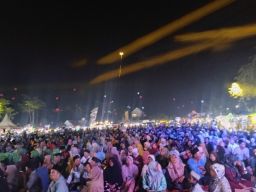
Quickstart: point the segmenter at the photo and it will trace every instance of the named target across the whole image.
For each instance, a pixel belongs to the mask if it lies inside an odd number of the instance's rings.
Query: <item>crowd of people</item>
[[[153,192],[191,191],[196,192],[206,191],[213,192],[245,192],[254,190],[256,173],[256,133],[240,132],[230,132],[216,128],[206,128],[199,126],[184,125],[180,127],[166,126],[133,127],[125,130],[119,129],[90,129],[83,131],[73,131],[67,130],[58,133],[40,134],[7,135],[1,139],[0,146],[0,191],[7,192],[21,192],[25,191],[34,192],[132,192],[140,191]]]

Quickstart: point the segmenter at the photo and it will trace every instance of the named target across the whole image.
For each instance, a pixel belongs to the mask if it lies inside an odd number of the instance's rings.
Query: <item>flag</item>
[[[97,107],[93,109],[90,114],[90,126],[92,126],[96,121],[98,111],[98,107]]]

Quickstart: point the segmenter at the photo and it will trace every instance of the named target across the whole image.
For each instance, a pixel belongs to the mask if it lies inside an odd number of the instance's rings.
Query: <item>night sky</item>
[[[143,106],[147,118],[175,115],[184,115],[194,109],[198,111],[215,110],[217,106],[220,111],[234,104],[234,100],[228,97],[226,91],[229,84],[233,79],[240,67],[250,61],[250,57],[256,53],[256,37],[244,39],[236,42],[223,49],[213,49],[195,54],[158,66],[94,85],[88,84],[91,80],[102,73],[119,67],[121,61],[117,62],[112,65],[97,65],[97,60],[101,57],[170,22],[212,1],[204,0],[197,1],[173,0],[171,1],[154,1],[141,4],[129,1],[121,1],[117,3],[110,3],[110,1],[100,1],[96,4],[80,3],[73,1],[14,1],[2,6],[0,40],[0,61],[1,65],[0,90],[8,100],[15,96],[14,103],[21,101],[23,95],[34,96],[39,98],[46,102],[47,106],[41,113],[42,118],[53,121],[57,118],[53,111],[58,106],[62,111],[58,116],[60,120],[69,119],[76,120],[87,116],[93,107],[100,106],[100,112],[110,110],[117,120],[126,109],[128,105],[132,108]],[[237,0],[232,4],[209,15],[189,25],[154,44],[143,49],[128,57],[123,59],[122,65],[127,66],[133,62],[142,61],[162,53],[182,47],[185,44],[174,41],[175,35],[250,24],[256,21],[255,11],[256,5],[256,0]],[[23,117],[21,113],[16,117],[16,121],[21,121]],[[200,100],[204,100],[203,107]],[[102,109],[102,102],[106,106]],[[56,101],[56,96],[61,99]]]

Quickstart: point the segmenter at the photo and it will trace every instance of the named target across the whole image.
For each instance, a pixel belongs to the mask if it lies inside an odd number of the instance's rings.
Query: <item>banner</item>
[[[97,116],[98,111],[98,107],[97,107],[93,109],[90,114],[90,127],[94,124],[95,124]]]

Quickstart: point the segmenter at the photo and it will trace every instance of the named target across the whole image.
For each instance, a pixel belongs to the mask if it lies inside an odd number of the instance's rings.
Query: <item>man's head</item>
[[[91,166],[92,167],[97,166],[99,162],[100,163],[101,162],[98,158],[94,157],[92,157],[89,161],[89,162]]]
[[[75,155],[73,158],[73,161],[75,166],[79,166],[80,164],[80,156],[79,155]]]
[[[196,147],[192,149],[191,152],[194,158],[198,160],[201,158],[201,154],[198,148],[199,147]]]
[[[56,153],[55,155],[54,153],[54,163],[56,164],[60,162],[61,160],[61,154],[60,153]]]
[[[239,140],[239,145],[241,149],[244,149],[246,146],[246,144],[244,140]]]
[[[87,158],[90,156],[90,150],[86,149],[84,151],[84,157]]]
[[[59,167],[55,166],[54,165],[50,172],[50,179],[55,182],[59,179],[61,175]]]

